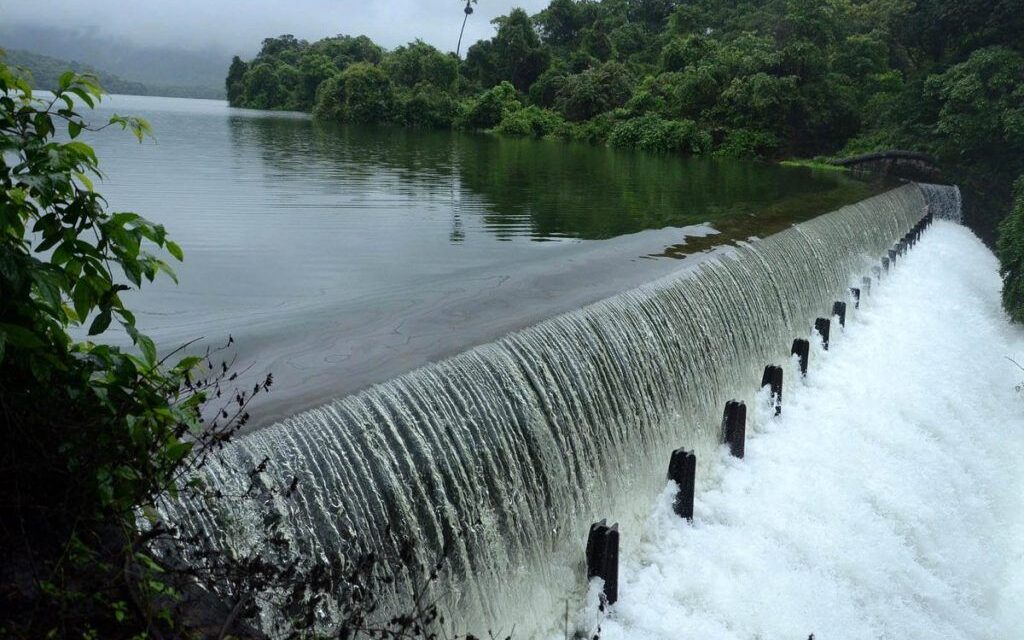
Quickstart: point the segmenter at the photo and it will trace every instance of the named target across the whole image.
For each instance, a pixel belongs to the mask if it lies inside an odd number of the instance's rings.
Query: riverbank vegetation
[[[4,612],[0,632],[5,637],[147,637],[175,630],[171,598],[177,587],[147,548],[160,529],[142,524],[142,515],[161,495],[178,490],[180,481],[244,421],[245,399],[212,423],[204,423],[202,408],[221,376],[200,369],[203,357],[159,358],[154,342],[136,328],[135,317],[123,302],[123,295],[162,275],[175,277],[166,259],[181,260],[183,253],[162,228],[131,212],[110,212],[92,184],[100,175],[96,153],[79,138],[86,132],[111,126],[131,130],[140,140],[150,132],[145,121],[117,115],[96,128],[76,110],[94,105],[103,95],[95,77],[66,72],[59,77],[52,96],[35,97],[27,81],[0,61],[0,412],[2,416],[0,460],[0,591]],[[127,351],[98,342],[113,324],[128,335],[135,347]]]
[[[1002,294],[1003,304],[1013,321],[1024,323],[1024,175],[1015,182],[1013,208],[1008,216],[1001,222],[997,251],[1001,266],[1001,272],[1004,282]]]
[[[298,498],[298,479],[268,470],[269,458],[236,472],[251,483],[229,496],[201,481],[203,468],[249,420],[247,409],[254,396],[270,391],[271,375],[243,383],[223,348],[159,347],[139,329],[124,297],[161,277],[176,278],[171,265],[185,256],[162,227],[133,212],[111,211],[93,184],[102,177],[98,156],[85,140],[90,133],[111,127],[126,129],[141,141],[151,133],[145,120],[116,115],[103,123],[90,122],[89,112],[104,96],[96,77],[68,71],[57,77],[52,94],[34,94],[29,79],[5,64],[0,50],[0,440],[0,637],[102,639],[189,638],[432,638],[443,619],[430,591],[443,566],[424,566],[415,543],[401,540],[395,554],[358,552],[323,563],[295,555],[272,509],[262,519],[264,546],[247,551],[218,547],[206,532],[186,532],[161,518],[161,505],[188,503],[193,516],[226,502],[245,502],[257,510]],[[392,594],[397,574],[409,577],[413,592],[405,600]],[[131,342],[128,348],[113,347],[115,330]],[[332,615],[324,616],[325,593],[332,593]],[[381,601],[390,596],[386,617]]]
[[[420,41],[388,51],[364,37],[338,36],[310,43],[288,35],[265,40],[259,54],[249,62],[234,58],[225,84],[232,106],[308,111],[322,121],[483,130],[505,135],[561,138],[660,152],[774,159],[848,156],[875,150],[908,149],[929,154],[939,162],[946,179],[963,186],[967,222],[986,242],[995,243],[998,222],[1009,209],[1012,182],[1024,172],[1024,15],[1012,0],[917,0],[746,0],[742,2],[658,0],[553,0],[547,8],[532,16],[518,8],[494,21],[495,35],[470,47],[463,61]]]

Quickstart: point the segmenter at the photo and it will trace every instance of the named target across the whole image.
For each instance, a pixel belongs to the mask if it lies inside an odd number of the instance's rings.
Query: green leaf
[[[76,176],[79,180],[86,188],[90,192],[94,192],[94,187],[93,183],[89,177],[82,172],[75,172]]]
[[[87,91],[83,89],[77,87],[74,87],[67,90],[76,95],[91,108],[95,108],[95,99],[87,93]]]
[[[73,302],[76,315],[81,319],[86,318],[88,314],[92,309],[96,300],[94,292],[92,288],[85,279],[80,279],[75,286],[73,293]]]
[[[168,251],[173,257],[179,261],[179,262],[183,260],[184,255],[182,250],[180,246],[176,243],[168,240],[166,243],[166,247]]]
[[[176,285],[178,282],[177,274],[169,265],[164,262],[160,260],[156,260],[154,263],[156,267],[159,271],[164,272]],[[153,277],[149,278],[152,282]],[[154,276],[156,275],[154,271]]]
[[[113,484],[109,469],[106,467],[101,467],[96,474],[96,478],[100,495],[103,502],[109,504],[113,499]]]
[[[40,297],[53,308],[59,308],[63,302],[61,298],[63,287],[66,281],[63,274],[60,270],[47,269],[43,268],[35,271],[31,273],[31,278]]]
[[[83,158],[92,165],[97,164],[98,160],[94,150],[88,145],[82,142],[75,141],[66,143],[63,148],[76,156]]]
[[[16,347],[32,349],[42,347],[44,343],[35,333],[21,326],[4,323],[0,323],[0,335],[5,339],[6,343],[10,344]]]
[[[68,89],[75,77],[75,71],[69,70],[61,74],[58,81],[58,89],[62,92]]]
[[[193,447],[193,444],[188,442],[177,442],[167,447],[166,452],[167,457],[173,462],[178,462],[184,458],[189,453]]]
[[[81,122],[73,121],[68,122],[68,128],[69,134],[72,139],[77,138],[81,132],[84,126]]]
[[[108,224],[123,227],[127,224],[142,219],[139,214],[131,212],[119,212],[111,215]]]
[[[155,345],[151,338],[141,333],[135,337],[135,343],[141,350],[147,364],[151,366],[155,366],[157,362],[157,353]]]
[[[181,371],[188,371],[194,368],[203,361],[203,358],[199,356],[188,356],[183,358],[176,364],[176,368]]]
[[[99,334],[103,332],[109,327],[111,320],[111,312],[107,310],[97,316],[89,328],[88,335],[91,336]]]

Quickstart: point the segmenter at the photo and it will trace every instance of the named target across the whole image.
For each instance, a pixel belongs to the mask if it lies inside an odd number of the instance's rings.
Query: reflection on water
[[[139,309],[139,324],[166,349],[198,336],[217,342],[232,332],[254,360],[272,370],[279,382],[278,398],[305,393],[309,402],[356,388],[661,275],[678,266],[674,260],[641,260],[653,256],[683,257],[729,239],[765,235],[795,221],[863,198],[881,188],[837,174],[734,161],[695,160],[617,151],[600,147],[469,134],[381,128],[337,128],[318,125],[302,115],[230,110],[224,102],[115,96],[101,107],[100,119],[114,112],[143,116],[151,122],[157,141],[138,145],[129,136],[108,130],[92,137],[108,178],[100,187],[114,209],[135,211],[164,224],[186,251],[178,288],[161,282],[128,303]],[[705,222],[724,234],[702,239],[677,228]]]
[[[444,202],[450,207],[454,243],[466,238],[460,228],[465,217],[475,218],[498,240],[528,238],[536,242],[560,238],[604,239],[652,228],[676,227],[743,217],[779,217],[782,203],[789,222],[802,219],[862,198],[878,189],[841,174],[780,167],[772,164],[644,154],[587,145],[481,135],[388,128],[335,127],[291,119],[235,117],[230,120],[233,142],[240,148],[257,148],[273,181],[285,179],[298,162],[321,179],[360,193],[377,190],[381,173],[396,177],[390,196]]]

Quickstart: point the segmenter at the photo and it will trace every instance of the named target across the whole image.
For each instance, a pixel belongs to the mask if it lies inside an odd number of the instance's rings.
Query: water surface
[[[379,128],[341,128],[318,125],[303,115],[236,110],[216,101],[114,96],[102,105],[100,118],[112,111],[148,118],[156,140],[137,145],[128,135],[110,131],[92,137],[108,179],[100,187],[114,209],[135,211],[164,224],[186,251],[178,288],[163,282],[129,302],[139,309],[139,322],[166,350],[199,336],[214,343],[233,333],[243,362],[274,373],[279,387],[258,417],[263,422],[365,386],[678,269],[681,257],[697,255],[713,244],[771,232],[879,191],[881,187],[834,173],[747,162],[683,159],[551,141],[517,140],[486,135]]]

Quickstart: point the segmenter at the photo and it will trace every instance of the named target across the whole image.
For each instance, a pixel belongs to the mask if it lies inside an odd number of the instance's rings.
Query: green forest
[[[310,43],[289,35],[266,39],[259,54],[249,62],[234,58],[225,83],[232,106],[305,111],[324,121],[481,130],[508,135],[563,138],[661,152],[772,159],[834,157],[894,148],[926,152],[939,160],[949,179],[965,187],[968,222],[989,243],[995,242],[997,220],[1009,209],[1012,180],[1024,171],[1024,17],[1014,1],[940,0],[757,0],[733,3],[714,0],[556,0],[532,17],[519,8],[494,21],[495,36],[470,46],[464,60],[419,41],[387,51],[364,36],[337,36]]]
[[[30,54],[0,54],[0,435],[0,591],[0,638],[264,638],[248,624],[272,610],[293,627],[287,637],[314,638],[326,611],[322,595],[343,585],[346,599],[335,638],[430,638],[441,611],[417,595],[410,611],[400,611],[380,629],[374,616],[397,577],[423,572],[425,593],[443,565],[425,564],[412,542],[393,557],[365,556],[304,565],[289,559],[295,541],[282,534],[276,512],[268,510],[259,532],[269,545],[226,554],[164,522],[154,505],[180,494],[207,501],[246,501],[256,510],[297,497],[298,477],[272,480],[266,472],[269,459],[253,460],[238,494],[227,494],[200,479],[200,473],[250,421],[248,407],[274,385],[271,374],[241,386],[228,344],[193,354],[183,347],[165,354],[141,329],[129,304],[135,292],[161,278],[172,280],[184,254],[165,228],[134,213],[112,210],[93,186],[103,178],[97,153],[82,137],[108,128],[123,129],[142,142],[153,134],[146,120],[118,115],[97,123],[89,115],[106,94],[94,74],[56,69],[73,64]],[[876,150],[900,149],[928,154],[939,164],[946,180],[962,187],[969,226],[995,250],[1002,264],[1004,306],[1015,321],[1024,322],[1024,13],[1018,0],[555,0],[536,16],[517,9],[494,21],[494,35],[467,48],[464,58],[419,41],[388,50],[364,36],[341,35],[310,43],[289,35],[266,39],[254,60],[233,59],[224,85],[233,107],[309,112],[320,123],[483,131],[496,135],[549,138],[683,156],[700,155],[770,161],[841,158]],[[34,67],[36,83],[52,85],[51,93],[37,94],[21,66]],[[175,559],[182,548],[197,550],[196,562],[184,566]],[[106,343],[115,330],[131,341],[125,349]],[[531,158],[533,171],[546,172],[543,159]],[[453,31],[462,19],[453,1]],[[343,134],[325,125],[316,135]],[[664,190],[681,189],[668,178]]]

